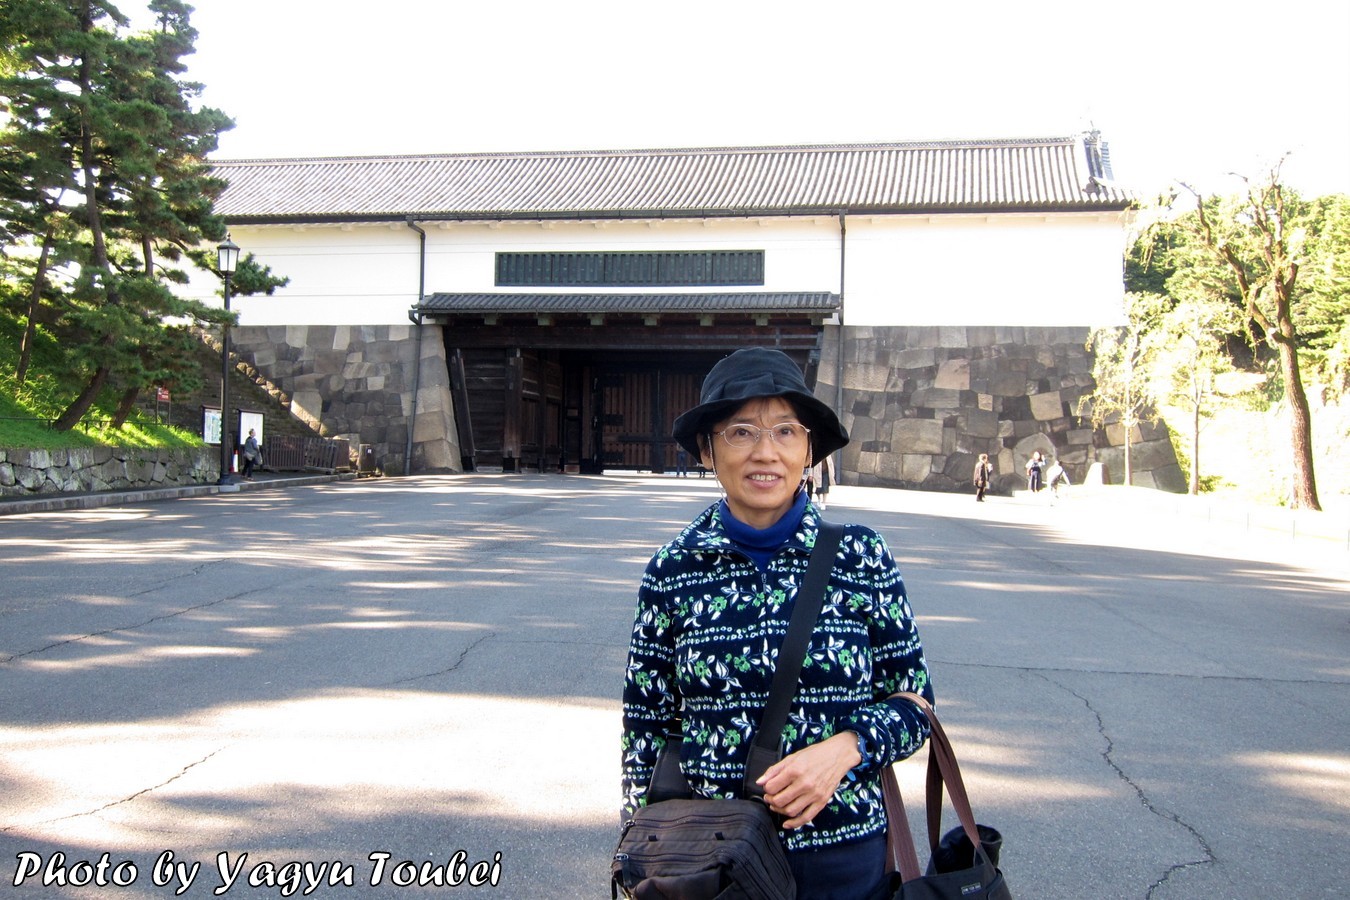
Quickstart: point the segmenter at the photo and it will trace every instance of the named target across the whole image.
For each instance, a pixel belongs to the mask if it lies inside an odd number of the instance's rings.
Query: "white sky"
[[[204,100],[235,118],[238,127],[222,136],[219,158],[652,148],[1058,136],[1098,127],[1110,146],[1116,179],[1148,195],[1181,178],[1206,190],[1236,190],[1226,172],[1257,176],[1287,152],[1284,179],[1307,195],[1350,191],[1350,3],[1345,0],[1214,0],[921,2],[697,0],[196,0],[193,24],[200,31],[190,77],[207,85]],[[143,0],[121,0],[124,13],[139,14]]]

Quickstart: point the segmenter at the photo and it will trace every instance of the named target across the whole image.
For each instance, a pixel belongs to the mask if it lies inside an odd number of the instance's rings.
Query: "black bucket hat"
[[[700,453],[698,436],[749,400],[781,396],[789,399],[805,420],[804,424],[811,429],[812,461],[819,461],[849,443],[848,434],[833,411],[809,391],[800,368],[784,352],[763,348],[747,348],[736,351],[715,364],[703,381],[699,404],[677,418],[673,426],[673,437],[697,459]]]

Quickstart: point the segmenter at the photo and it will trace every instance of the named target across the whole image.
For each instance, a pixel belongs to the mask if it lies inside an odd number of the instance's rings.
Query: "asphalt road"
[[[349,482],[0,518],[0,896],[95,898],[470,895],[522,898],[607,898],[608,858],[617,835],[618,699],[637,580],[650,553],[716,496],[712,479],[484,475]],[[962,497],[836,487],[829,516],[877,526],[902,562],[945,721],[960,756],[978,819],[1004,831],[1003,866],[1016,896],[1025,898],[1344,898],[1344,852],[1350,822],[1350,568],[1340,546],[1298,547],[1102,502]],[[922,763],[901,764],[901,781],[916,808]]]

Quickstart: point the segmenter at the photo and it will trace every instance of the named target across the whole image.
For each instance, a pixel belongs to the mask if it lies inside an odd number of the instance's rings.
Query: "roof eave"
[[[346,213],[269,215],[223,215],[231,225],[280,225],[429,222],[558,221],[749,218],[827,217],[872,215],[880,216],[986,215],[1094,212],[1122,212],[1138,206],[1134,199],[1112,198],[1103,200],[1075,203],[891,206],[871,205],[807,206],[783,208],[702,209],[485,211],[481,212],[446,211],[414,211],[358,214]]]

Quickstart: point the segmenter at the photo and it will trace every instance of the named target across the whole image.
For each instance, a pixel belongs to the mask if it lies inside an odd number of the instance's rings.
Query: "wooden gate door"
[[[662,473],[674,467],[676,446],[670,433],[676,416],[697,403],[699,376],[692,372],[628,368],[604,372],[597,377],[597,407],[600,412],[600,438],[604,466],[608,468],[642,470]]]

